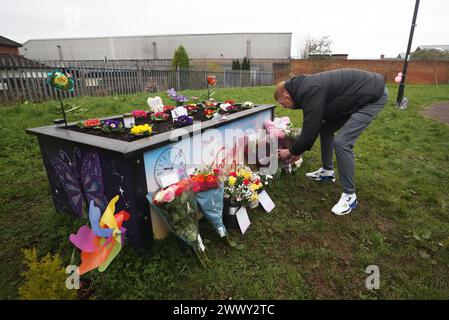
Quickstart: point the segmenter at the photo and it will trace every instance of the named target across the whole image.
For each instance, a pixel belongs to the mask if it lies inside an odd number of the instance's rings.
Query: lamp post
[[[401,82],[399,86],[398,94],[396,102],[396,106],[400,109],[404,109],[407,107],[408,103],[408,99],[403,97],[404,96],[405,82],[407,74],[408,64],[411,48],[414,32],[416,25],[417,16],[420,2],[420,0],[416,0],[415,5],[414,13],[411,28],[409,38],[407,50],[403,67],[402,76]]]

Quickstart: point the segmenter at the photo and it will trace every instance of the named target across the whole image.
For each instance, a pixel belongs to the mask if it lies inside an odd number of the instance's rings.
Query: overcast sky
[[[100,1],[88,0],[67,1],[35,0],[0,0],[0,35],[22,43],[30,39],[51,38],[142,35],[199,33],[258,32],[293,32],[292,56],[296,56],[306,37],[314,38],[329,35],[334,43],[332,48],[334,53],[347,53],[354,58],[378,58],[382,53],[391,58],[406,50],[415,0],[299,0],[293,1],[271,0],[248,1],[236,0],[217,1],[155,0],[104,0]],[[413,49],[422,44],[449,44],[449,0],[422,0],[418,17],[418,26],[415,32]]]

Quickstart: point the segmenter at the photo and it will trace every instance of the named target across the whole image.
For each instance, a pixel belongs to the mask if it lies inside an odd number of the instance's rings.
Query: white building
[[[35,39],[25,42],[20,50],[21,54],[30,59],[39,60],[156,60],[172,59],[175,49],[181,45],[185,47],[191,60],[241,59],[246,56],[252,59],[258,59],[281,60],[290,58],[292,33],[224,33],[222,34],[190,34],[168,35],[138,36],[91,38],[41,39]]]

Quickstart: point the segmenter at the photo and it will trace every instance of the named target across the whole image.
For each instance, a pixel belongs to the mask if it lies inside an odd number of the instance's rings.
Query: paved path
[[[440,103],[432,105],[424,110],[423,114],[431,118],[445,123],[449,125],[449,102],[444,102],[446,103]]]

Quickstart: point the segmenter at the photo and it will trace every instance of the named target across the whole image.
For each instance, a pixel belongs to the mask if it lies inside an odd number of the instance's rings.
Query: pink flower
[[[132,113],[134,117],[134,118],[138,118],[147,117],[147,112],[144,110],[135,110],[133,111],[132,112]]]
[[[175,198],[175,190],[173,188],[169,188],[164,192],[163,201],[166,202],[172,202]]]

